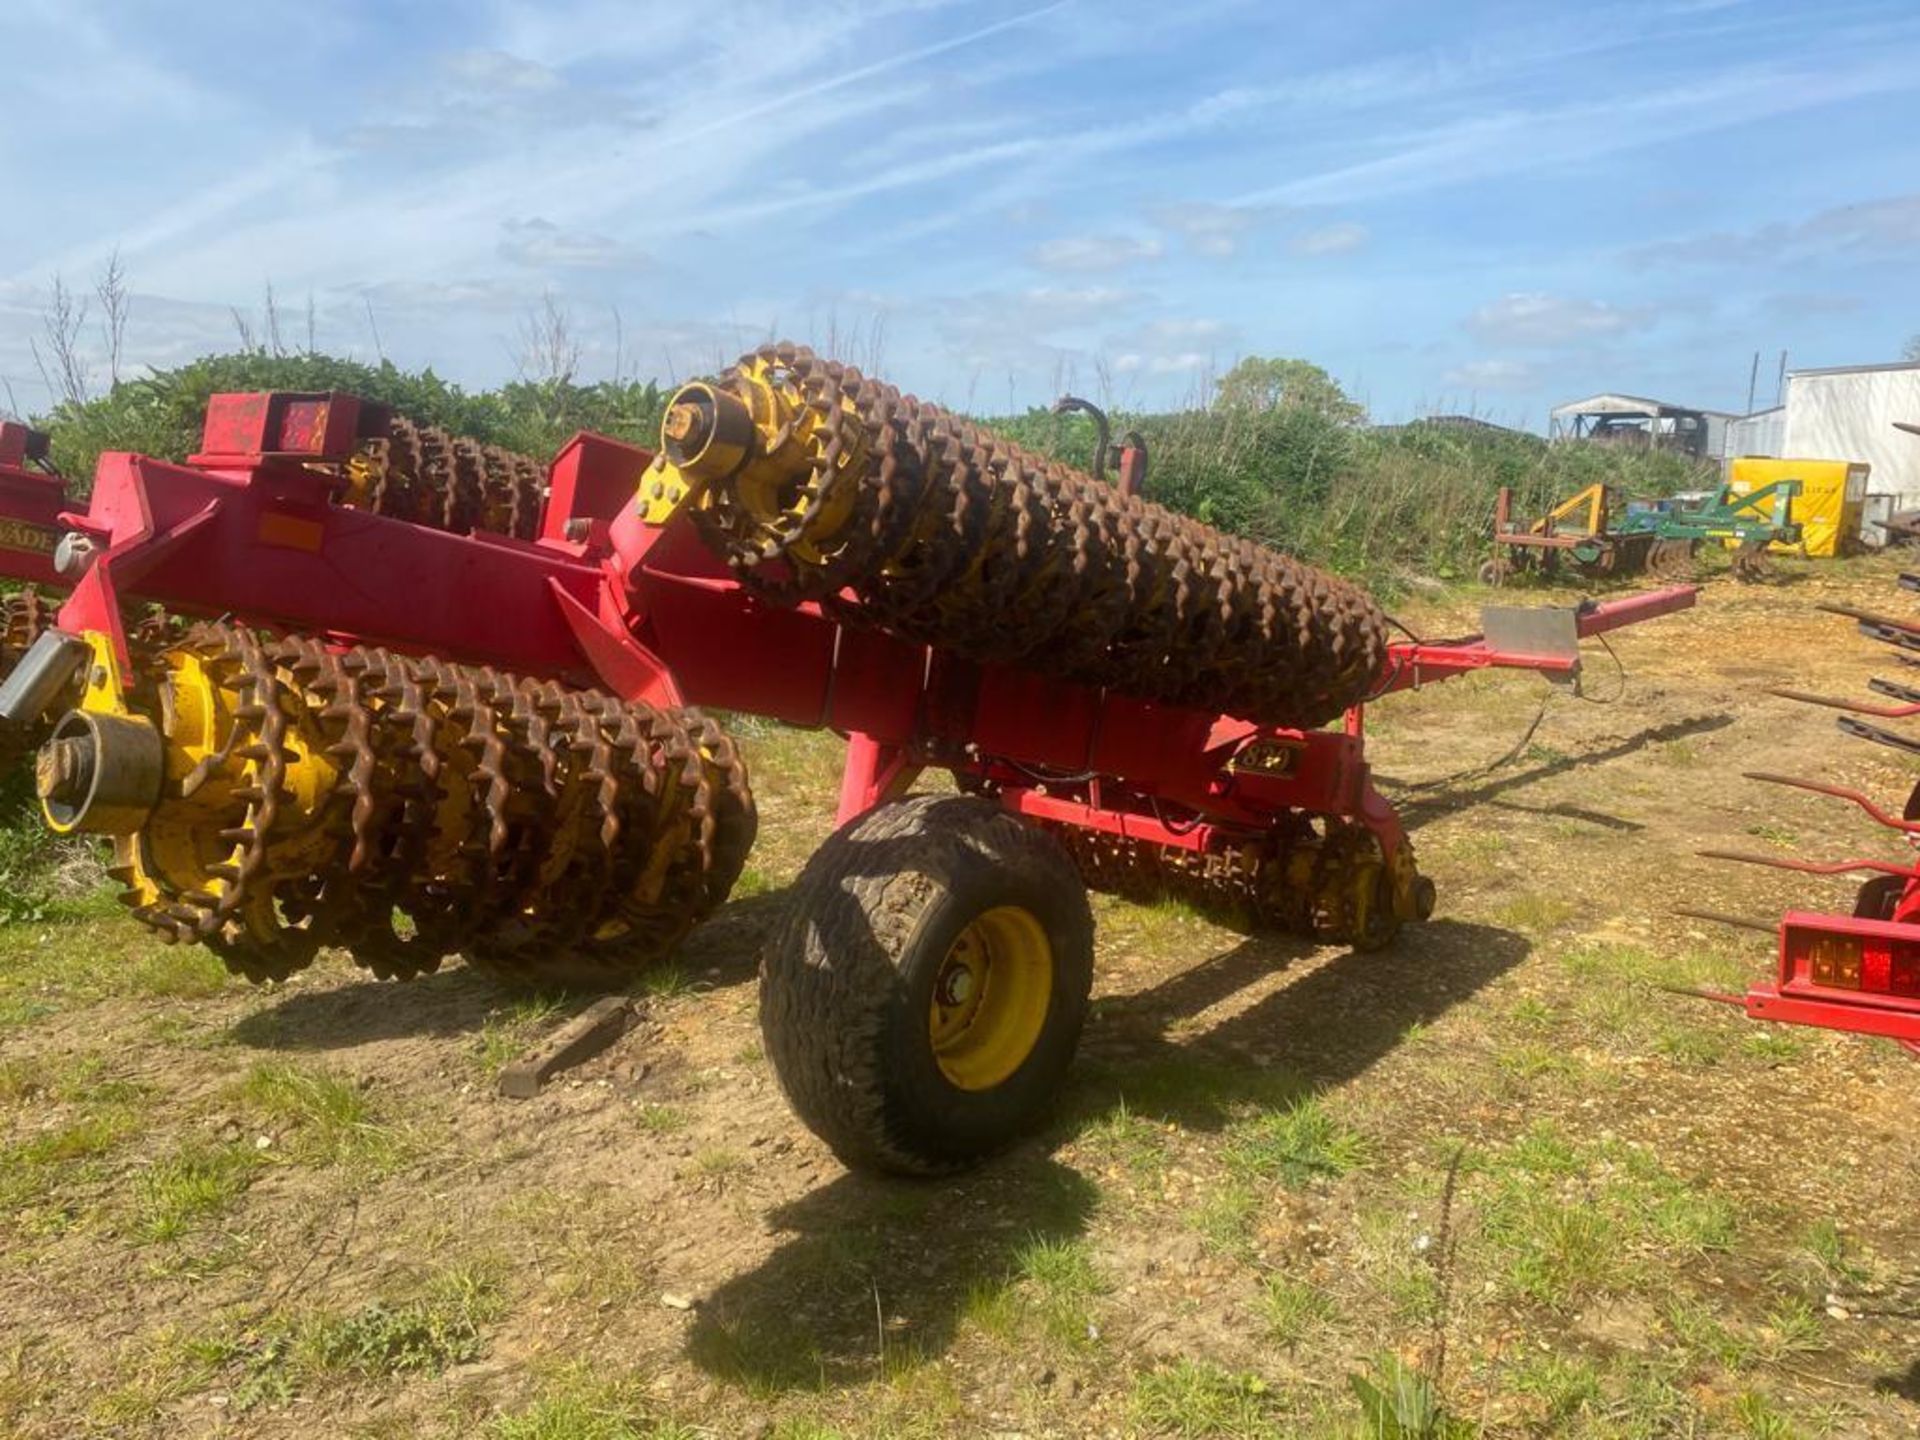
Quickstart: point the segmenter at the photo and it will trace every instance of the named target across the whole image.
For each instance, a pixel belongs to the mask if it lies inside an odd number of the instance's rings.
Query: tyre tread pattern
[[[964,796],[920,795],[876,808],[834,834],[811,859],[794,888],[785,918],[769,944],[762,962],[761,1021],[766,1050],[794,1111],[850,1168],[916,1175],[952,1174],[982,1158],[973,1151],[946,1150],[903,1132],[891,1104],[887,1078],[877,1067],[899,964],[913,939],[919,917],[972,855],[992,866],[1018,870],[1078,899],[1077,922],[1090,937],[1092,923],[1081,878],[1057,840],[986,801]]]

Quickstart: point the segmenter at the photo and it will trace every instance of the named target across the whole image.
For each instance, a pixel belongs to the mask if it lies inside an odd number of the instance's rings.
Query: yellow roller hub
[[[745,359],[723,383],[691,383],[672,396],[663,422],[661,454],[642,485],[641,507],[647,521],[660,525],[689,500],[706,503],[708,487],[725,482],[744,511],[756,521],[786,531],[795,556],[817,564],[848,524],[868,462],[867,435],[853,397],[810,392],[788,368],[767,355]]]
[[[936,978],[929,1013],[929,1031],[936,1060],[947,1079],[962,1090],[983,1091],[1005,1082],[1026,1060],[1039,1040],[1050,1007],[1053,979],[1053,960],[1050,942],[1038,918],[1023,907],[1008,905],[984,911],[954,941]]]

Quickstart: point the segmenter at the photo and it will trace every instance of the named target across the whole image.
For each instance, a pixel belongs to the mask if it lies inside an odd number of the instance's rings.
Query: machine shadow
[[[397,984],[369,976],[354,983],[317,990],[297,990],[235,1022],[229,1033],[240,1044],[260,1049],[306,1051],[342,1049],[384,1040],[454,1036],[478,1031],[498,1010],[530,995],[507,990],[477,970],[454,961],[432,975]],[[782,888],[729,902],[684,941],[670,958],[642,973],[631,989],[641,996],[668,975],[697,989],[726,989],[752,981],[757,973],[759,950],[784,911],[787,893]],[[573,1015],[597,998],[589,994],[532,992],[532,997],[552,1002],[560,1019]]]
[[[845,1174],[770,1214],[768,1223],[792,1234],[764,1262],[722,1284],[702,1305],[686,1346],[691,1362],[717,1378],[758,1390],[825,1389],[867,1381],[904,1358],[932,1358],[946,1351],[973,1306],[990,1304],[1028,1253],[1084,1233],[1099,1197],[1094,1183],[1053,1153],[1121,1108],[1205,1130],[1220,1129],[1254,1105],[1281,1105],[1352,1079],[1396,1047],[1411,1027],[1435,1019],[1520,962],[1530,947],[1517,934],[1444,919],[1417,928],[1395,952],[1338,954],[1191,1040],[1170,1038],[1174,1024],[1238,994],[1315,953],[1303,943],[1256,936],[1148,989],[1096,1001],[1078,1063],[1051,1126],[1036,1139],[977,1171],[927,1183]]]
[[[1446,783],[1427,782],[1421,787],[1383,775],[1376,780],[1395,802],[1402,820],[1411,829],[1423,822],[1484,804],[1493,804],[1507,794],[1575,770],[1606,764],[1642,751],[1651,745],[1668,743],[1723,729],[1735,722],[1729,714],[1714,714],[1686,718],[1651,727],[1601,748],[1558,757],[1527,768],[1462,788]],[[1583,810],[1564,811],[1548,806],[1546,812],[1616,827],[1629,823]]]
[[[1876,1393],[1892,1395],[1920,1406],[1920,1359],[1915,1359],[1903,1374],[1890,1374],[1879,1377],[1872,1383]]]
[[[1441,918],[1407,931],[1398,945],[1378,953],[1342,952],[1191,1038],[1171,1039],[1173,1025],[1224,1001],[1311,951],[1288,940],[1254,936],[1207,962],[1138,993],[1106,998],[1098,1006],[1083,1049],[1084,1061],[1065,1099],[1056,1143],[1125,1106],[1128,1111],[1176,1122],[1186,1129],[1218,1130],[1248,1104],[1283,1104],[1354,1080],[1396,1048],[1411,1029],[1437,1020],[1526,959],[1531,944],[1513,931]]]

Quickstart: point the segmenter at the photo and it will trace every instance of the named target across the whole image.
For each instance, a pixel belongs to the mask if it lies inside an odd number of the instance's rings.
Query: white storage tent
[[[1895,422],[1920,423],[1920,362],[1793,371],[1788,376],[1785,430],[1780,454],[1790,458],[1864,461],[1871,466],[1869,493],[1899,495],[1903,506],[1920,504],[1920,437],[1895,428]]]

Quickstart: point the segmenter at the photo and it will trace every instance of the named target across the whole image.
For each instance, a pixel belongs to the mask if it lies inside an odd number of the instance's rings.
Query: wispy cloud
[[[1307,230],[1295,236],[1289,244],[1295,254],[1312,257],[1347,255],[1364,248],[1371,237],[1367,226],[1354,222],[1343,222]]]
[[[1247,235],[1256,225],[1260,212],[1250,208],[1203,201],[1186,201],[1152,206],[1148,212],[1150,218],[1164,229],[1181,235],[1195,252],[1208,258],[1225,259],[1238,252]]]
[[[1156,238],[1116,234],[1059,237],[1042,244],[1032,252],[1032,262],[1041,269],[1074,272],[1092,272],[1118,270],[1141,262],[1159,259],[1165,252],[1164,247]]]
[[[1644,261],[1718,265],[1766,265],[1810,257],[1841,254],[1864,258],[1912,255],[1920,250],[1920,191],[1830,208],[1805,219],[1777,221],[1742,231],[1718,231],[1639,248],[1635,256]]]
[[[1869,176],[1900,175],[1920,120],[1919,13],[1881,0],[1672,4],[1600,0],[1577,16],[1480,0],[1453,11],[1383,0],[1367,23],[1249,0],[819,0],[739,0],[724,9],[632,5],[631,0],[488,0],[475,6],[347,7],[316,34],[298,0],[161,12],[91,0],[20,0],[0,14],[0,50],[24,56],[0,182],[33,219],[1,233],[0,370],[24,350],[36,294],[56,270],[82,279],[118,246],[141,288],[141,359],[220,340],[228,305],[256,303],[264,282],[316,304],[324,345],[366,353],[369,302],[396,357],[484,383],[507,367],[517,310],[553,289],[576,307],[590,352],[616,305],[640,354],[689,365],[840,304],[887,317],[901,380],[931,394],[1011,371],[1040,399],[1060,367],[1097,362],[1171,396],[1199,362],[1232,351],[1300,354],[1365,374],[1378,409],[1431,392],[1437,380],[1524,392],[1581,364],[1688,363],[1710,326],[1643,322],[1673,315],[1705,265],[1757,346],[1815,313],[1766,295],[1832,294],[1820,333],[1864,335],[1872,315],[1852,310],[1855,262],[1871,261],[1876,285],[1920,289],[1920,195],[1871,195]],[[1786,115],[1829,164],[1781,172],[1778,125]],[[1662,173],[1683,197],[1658,198]]]
[[[1467,319],[1467,329],[1480,340],[1493,344],[1553,348],[1620,336],[1649,327],[1657,314],[1650,306],[1620,306],[1597,300],[1560,297],[1540,292],[1511,293],[1477,308]]]
[[[1487,390],[1509,391],[1532,388],[1538,383],[1539,369],[1531,362],[1508,358],[1488,358],[1464,362],[1449,369],[1442,376],[1443,384],[1454,389],[1473,392]]]

